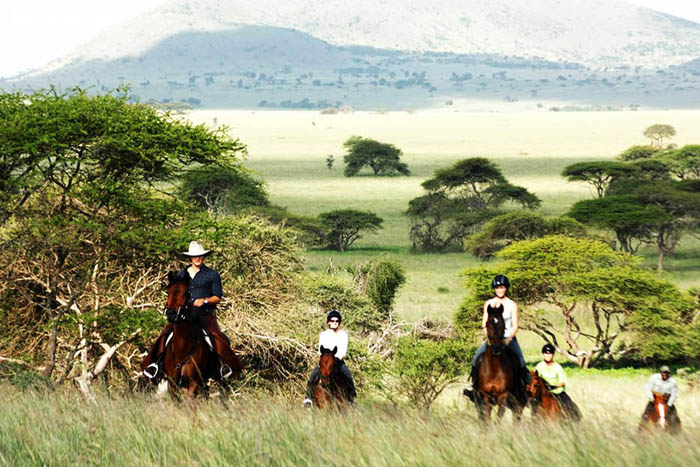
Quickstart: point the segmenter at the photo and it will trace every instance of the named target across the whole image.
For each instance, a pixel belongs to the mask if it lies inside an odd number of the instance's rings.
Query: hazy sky
[[[9,77],[32,68],[41,67],[53,59],[61,57],[83,43],[91,40],[104,31],[133,16],[138,15],[168,1],[166,0],[3,0],[4,6],[0,11],[0,77]],[[629,3],[635,4],[689,19],[700,23],[700,0],[623,0]]]

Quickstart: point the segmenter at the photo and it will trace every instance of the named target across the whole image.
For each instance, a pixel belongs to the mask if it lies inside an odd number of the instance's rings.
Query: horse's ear
[[[338,349],[337,346],[335,346],[332,351],[331,353],[334,355],[336,354]]]

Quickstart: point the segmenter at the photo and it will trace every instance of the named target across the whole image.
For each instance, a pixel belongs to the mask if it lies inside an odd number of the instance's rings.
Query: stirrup
[[[151,363],[151,364],[147,366],[147,368],[143,370],[143,374],[148,378],[152,380],[158,374],[159,368],[157,364],[155,363]]]
[[[313,402],[312,400],[307,398],[302,403],[302,408],[313,407]]]
[[[222,364],[220,370],[220,374],[222,378],[222,379],[226,379],[232,376],[233,372],[233,371],[229,365],[225,364]]]

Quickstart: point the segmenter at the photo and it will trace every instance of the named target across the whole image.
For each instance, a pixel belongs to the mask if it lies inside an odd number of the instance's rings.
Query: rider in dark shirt
[[[190,242],[189,251],[182,254],[190,258],[191,265],[179,274],[189,274],[190,278],[189,290],[193,307],[199,311],[203,329],[210,338],[210,342],[221,361],[220,374],[222,379],[229,378],[233,373],[232,368],[238,368],[238,360],[230,347],[229,341],[225,334],[219,328],[215,313],[216,307],[223,295],[221,279],[217,271],[204,265],[204,257],[210,254],[212,250],[206,250],[197,242]],[[162,375],[161,363],[173,326],[170,322],[161,333],[140,365],[145,377],[153,381],[158,380]]]

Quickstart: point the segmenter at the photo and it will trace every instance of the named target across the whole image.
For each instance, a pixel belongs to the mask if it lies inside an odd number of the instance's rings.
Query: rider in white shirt
[[[663,365],[658,373],[653,374],[649,379],[646,386],[646,394],[649,401],[642,416],[642,420],[646,420],[650,417],[654,410],[653,402],[654,398],[654,393],[660,394],[666,396],[666,403],[668,407],[668,412],[667,417],[669,424],[675,427],[680,426],[680,421],[675,406],[678,395],[678,386],[674,378],[670,376],[670,369],[667,365]]]
[[[356,392],[354,382],[352,375],[344,362],[348,347],[348,335],[346,331],[340,329],[340,325],[342,321],[341,313],[336,308],[328,312],[326,321],[329,328],[320,333],[317,348],[319,356],[321,347],[331,350],[337,348],[335,357],[339,362],[337,370],[341,373],[348,383],[350,388],[349,401],[353,405],[356,396]],[[308,381],[307,385],[306,398],[303,402],[304,407],[313,405],[313,388],[318,381],[320,376],[320,367],[317,365],[314,369]]]

